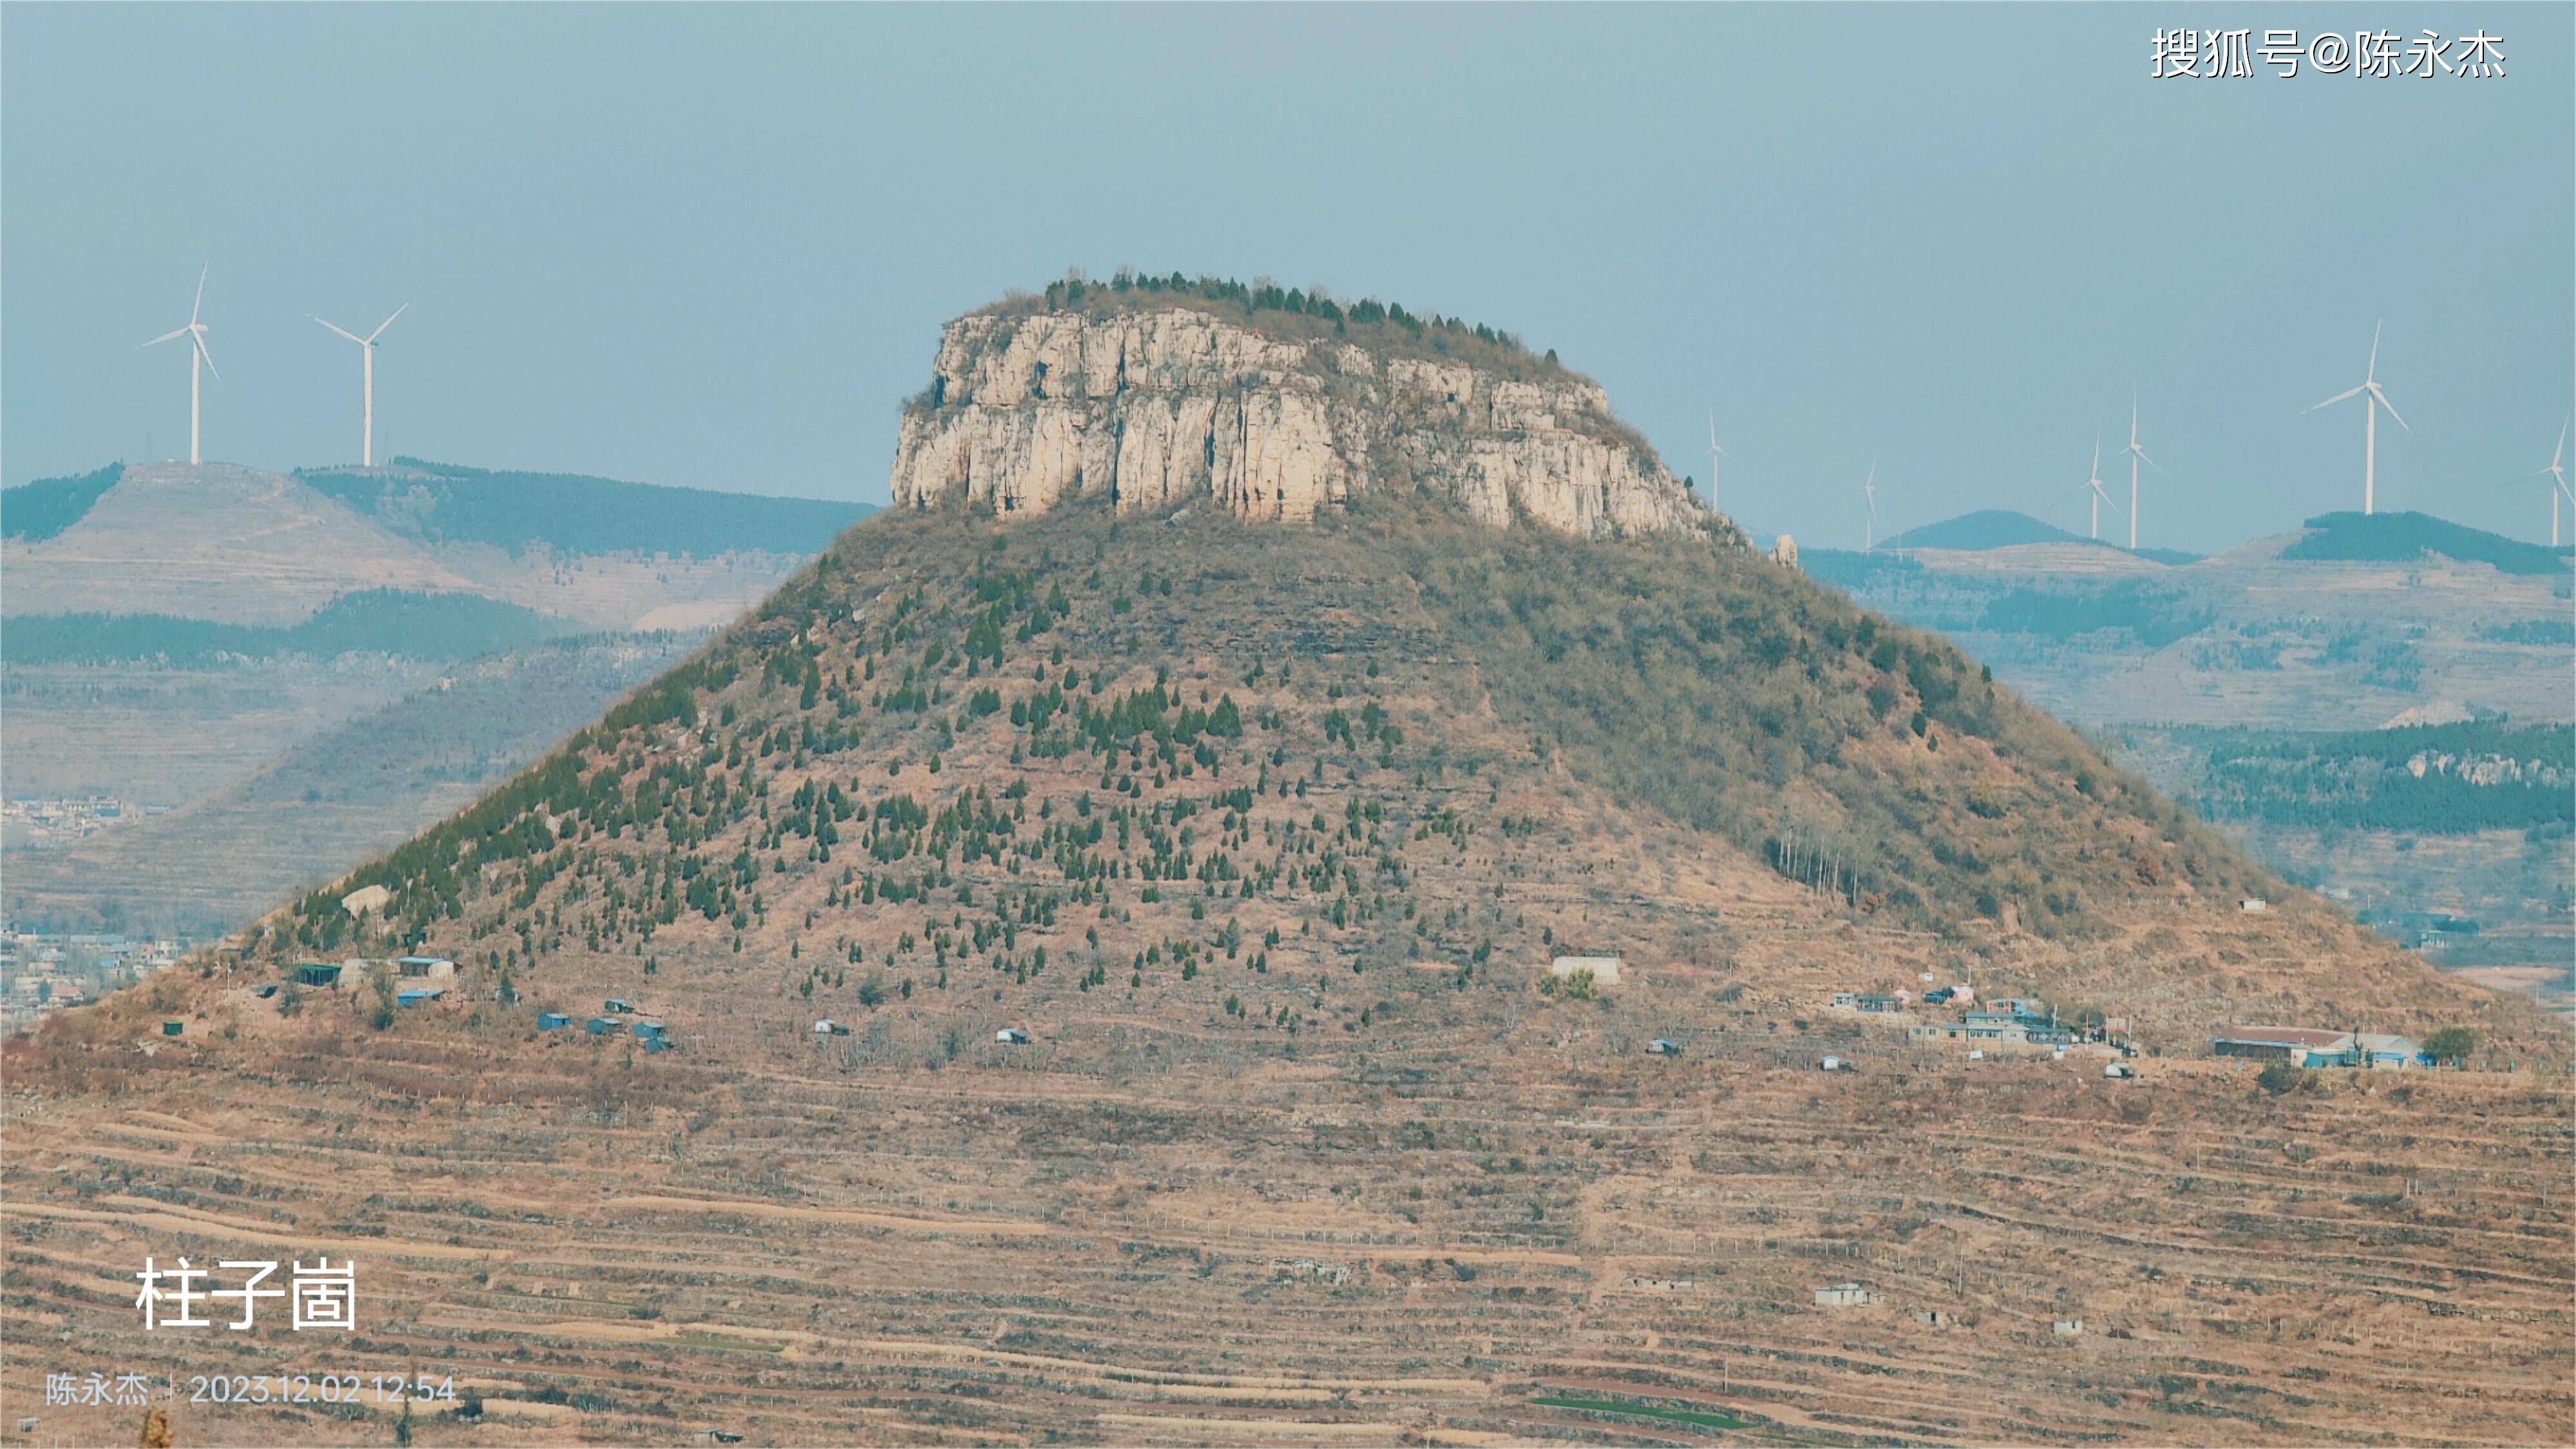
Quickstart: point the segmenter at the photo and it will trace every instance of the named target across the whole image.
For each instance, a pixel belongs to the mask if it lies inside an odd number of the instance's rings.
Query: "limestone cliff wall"
[[[1103,315],[974,313],[946,327],[929,389],[904,410],[890,484],[896,505],[922,507],[961,488],[970,503],[1004,513],[1039,512],[1074,494],[1105,491],[1119,509],[1157,509],[1204,497],[1254,520],[1305,520],[1371,491],[1425,490],[1454,499],[1495,527],[1521,519],[1571,534],[1597,536],[1700,528],[1740,542],[1733,525],[1702,507],[1654,456],[1615,425],[1602,388],[1567,374],[1540,383],[1503,377],[1462,364],[1376,354],[1338,341],[1287,341],[1190,307],[1169,306]]]

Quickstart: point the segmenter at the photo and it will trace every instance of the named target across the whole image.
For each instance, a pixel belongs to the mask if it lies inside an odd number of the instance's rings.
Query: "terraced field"
[[[1681,1062],[1614,1052],[1541,1013],[1502,1042],[1526,1070],[1498,1084],[1485,1042],[1248,1049],[1102,1015],[1025,1058],[974,1045],[933,1071],[885,1036],[850,1051],[788,1042],[737,1068],[533,1039],[484,1057],[437,1031],[228,1078],[156,1056],[109,1102],[15,1096],[6,1184],[10,1400],[36,1403],[41,1373],[206,1373],[451,1373],[481,1420],[420,1415],[415,1443],[676,1442],[717,1427],[763,1442],[1326,1442],[1705,1439],[1706,1426],[1538,1403],[1571,1396],[1746,1418],[1753,1442],[2548,1442],[2568,1421],[2567,1095],[2522,1076],[2445,1076],[2278,1101],[2216,1064],[2162,1062],[2131,1083],[2061,1064],[1962,1064],[1883,1049],[1857,1077],[1784,1068],[1768,1032],[1703,1038]],[[358,1336],[144,1332],[129,1300],[142,1255],[354,1255],[365,1297]],[[390,1415],[172,1405],[182,1442],[382,1442]],[[31,1442],[121,1442],[139,1413],[54,1411]],[[1885,1295],[1876,1308],[1815,1308],[1813,1288],[1852,1279]]]

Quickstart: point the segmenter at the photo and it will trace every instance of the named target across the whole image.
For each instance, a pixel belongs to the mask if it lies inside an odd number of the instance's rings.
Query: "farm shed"
[[[1572,976],[1579,971],[1589,970],[1597,985],[1610,986],[1620,984],[1623,958],[1616,954],[1602,955],[1562,955],[1554,957],[1549,967],[1551,975],[1561,980]]]
[[[2242,1026],[2225,1028],[2212,1038],[2212,1050],[2216,1056],[2267,1061],[2285,1061],[2298,1066],[2346,1065],[2352,1046],[2352,1033],[2325,1029],[2292,1027]]]

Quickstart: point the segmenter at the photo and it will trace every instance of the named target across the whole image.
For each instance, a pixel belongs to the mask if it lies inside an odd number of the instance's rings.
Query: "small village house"
[[[1873,1306],[1881,1301],[1878,1294],[1856,1283],[1848,1282],[1814,1289],[1814,1301],[1817,1307],[1846,1307]]]

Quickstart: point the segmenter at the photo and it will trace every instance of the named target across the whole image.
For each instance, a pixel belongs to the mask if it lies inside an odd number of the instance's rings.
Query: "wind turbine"
[[[1864,553],[1874,550],[1875,507],[1874,488],[1875,460],[1874,457],[1863,490],[1867,507]]]
[[[142,344],[147,347],[184,337],[191,339],[191,413],[189,462],[193,465],[201,464],[201,386],[200,369],[220,375],[215,369],[205,339],[209,329],[200,319],[204,286],[211,263],[201,268],[201,276],[188,324]]]
[[[1709,413],[1709,443],[1708,452],[1711,459],[1711,485],[1709,503],[1712,512],[1717,510],[1719,501],[1718,482],[1719,461],[1726,453],[1719,444],[1714,430],[1713,406]]]
[[[2138,438],[2138,411],[2134,391],[2132,421],[2128,444],[2122,451],[2129,459],[2128,547],[2133,554],[2137,548],[2138,486],[2139,482],[2138,465],[2142,461],[2160,473],[2165,471],[2144,453]]]
[[[2550,545],[2555,549],[2560,543],[2560,495],[2565,494],[2572,505],[2576,505],[2576,491],[2570,491],[2563,462],[2569,424],[2564,423],[2549,466],[2508,480],[2501,487],[2523,482],[2535,477],[2547,476],[2552,480],[2550,490],[2551,512]]]
[[[2375,380],[2375,362],[2383,323],[2375,325],[2373,343],[2364,383],[2330,398],[2305,410],[2313,412],[2365,394],[2365,515],[2375,513],[2375,427],[2377,411],[2383,407],[2401,427],[2411,432]]]
[[[369,334],[362,338],[316,316],[311,319],[361,347],[363,360],[363,415],[362,466],[372,466],[373,420],[373,357],[378,337],[409,307],[406,302]]]
[[[2090,525],[2088,537],[2098,542],[2099,510],[2106,497],[2102,481],[2099,477],[2099,444],[2098,434],[2085,490],[2090,494]]]

